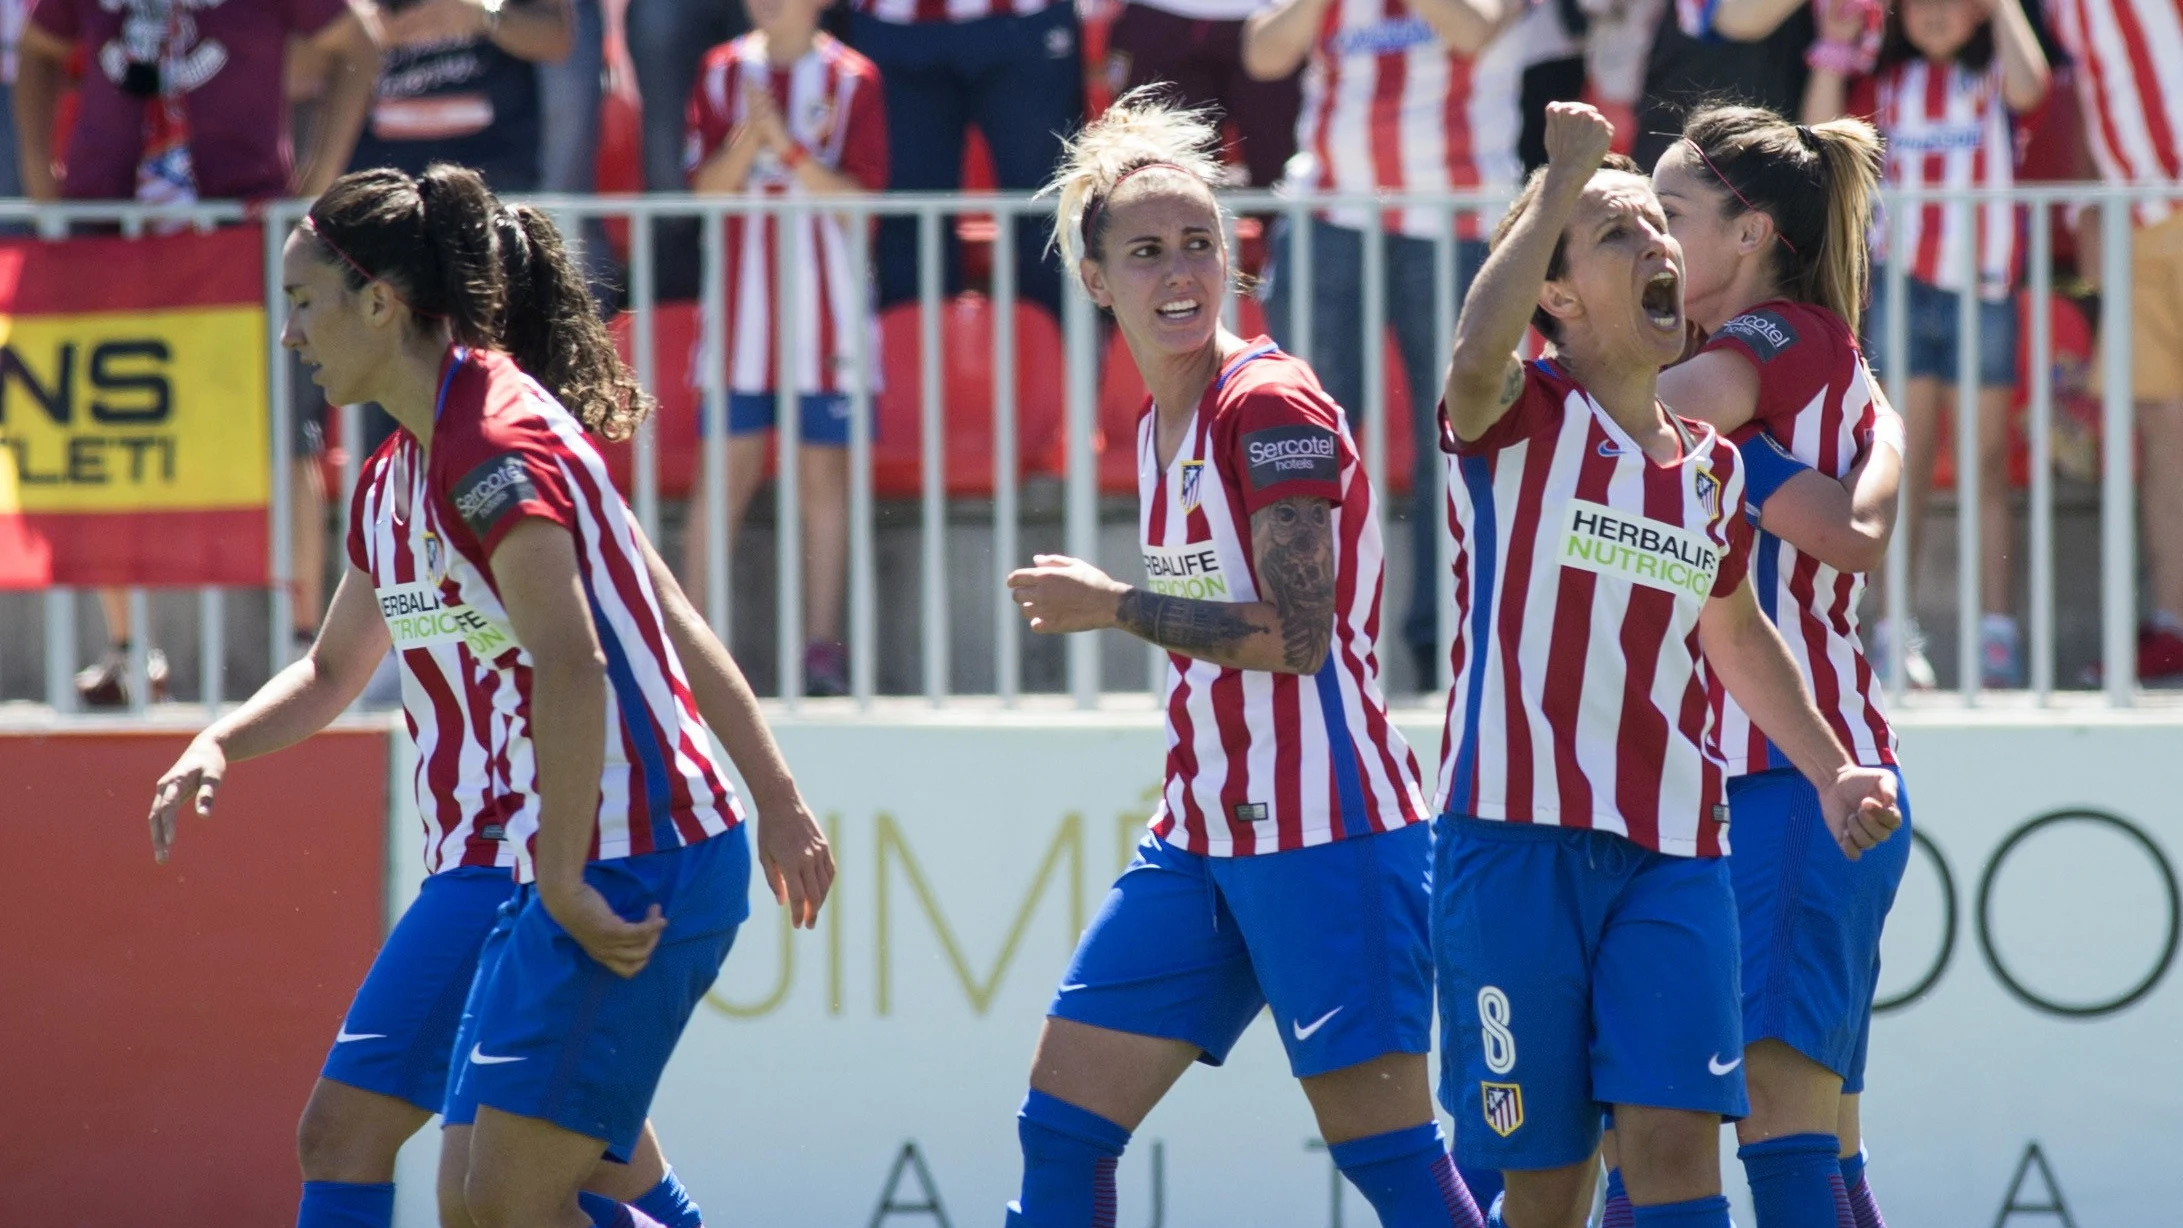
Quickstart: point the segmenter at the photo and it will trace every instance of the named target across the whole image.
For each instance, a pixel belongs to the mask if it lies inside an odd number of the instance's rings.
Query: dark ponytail
[[[504,207],[497,220],[505,297],[505,321],[500,346],[595,433],[613,442],[629,438],[655,405],[622,360],[597,312],[582,274],[567,253],[558,230],[544,212],[527,205]]]
[[[1712,106],[1694,112],[1685,123],[1683,138],[1700,153],[1699,175],[1720,182],[1729,217],[1753,208],[1769,215],[1781,240],[1773,250],[1776,283],[1787,298],[1829,308],[1856,332],[1869,291],[1868,233],[1882,162],[1882,148],[1877,132],[1863,120],[1839,119],[1807,127],[1796,125],[1767,109],[1741,106]]]
[[[473,169],[435,163],[419,178],[385,167],[343,175],[313,204],[306,222],[354,291],[372,280],[386,280],[424,328],[444,323],[456,344],[503,350],[593,432],[609,440],[626,439],[653,407],[614,349],[582,278],[566,255],[558,233],[546,215],[527,206],[504,207]]]

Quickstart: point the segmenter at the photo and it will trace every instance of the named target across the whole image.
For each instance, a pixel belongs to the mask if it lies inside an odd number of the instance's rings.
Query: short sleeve
[[[481,413],[459,414],[454,402],[460,391],[479,396],[487,377],[473,368],[451,393],[433,444],[432,487],[478,546],[476,561],[485,565],[507,534],[524,519],[537,518],[577,530],[576,500],[561,459],[567,447],[557,438],[541,414],[524,403],[527,394],[497,369],[489,394],[494,398]]]
[[[1734,448],[1724,445],[1717,449],[1716,456],[1720,458],[1721,505],[1720,510],[1727,543],[1711,595],[1717,598],[1732,595],[1747,577],[1755,535],[1745,507],[1745,477],[1741,461]]]
[[[351,493],[345,533],[347,556],[355,568],[368,574],[371,570],[364,532],[366,516],[366,496],[371,487],[379,460],[375,457],[366,462]]]
[[[1245,390],[1227,414],[1228,465],[1249,515],[1280,499],[1296,497],[1321,498],[1338,505],[1342,498],[1341,471],[1352,458],[1341,435],[1336,414],[1322,392],[1295,384],[1269,381]]]
[[[1551,373],[1537,361],[1523,364],[1523,388],[1517,399],[1494,425],[1476,440],[1460,441],[1455,438],[1444,401],[1439,407],[1439,418],[1443,451],[1465,456],[1486,455],[1515,445],[1554,428],[1559,424],[1566,397],[1575,386]]]
[[[1730,319],[1710,336],[1700,353],[1725,350],[1747,359],[1759,377],[1756,418],[1779,436],[1794,436],[1793,421],[1797,412],[1830,385],[1842,356],[1822,321],[1808,313],[1791,309],[1787,303],[1758,307]]]
[[[683,170],[686,178],[693,176],[696,170],[724,144],[730,130],[728,100],[734,77],[732,58],[716,52],[706,58],[686,104]]]
[[[287,0],[284,6],[288,32],[307,39],[317,35],[347,11],[345,0]]]
[[[81,37],[81,21],[78,6],[80,0],[37,0],[28,18],[46,32],[60,39],[72,42]]]
[[[859,74],[858,83],[849,98],[839,170],[869,191],[882,191],[888,186],[890,171],[888,156],[887,132],[881,81],[877,69],[869,69]]]

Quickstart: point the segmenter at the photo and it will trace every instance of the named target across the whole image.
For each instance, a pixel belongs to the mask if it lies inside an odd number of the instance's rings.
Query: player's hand
[[[642,970],[657,946],[667,923],[659,904],[653,904],[642,921],[631,922],[618,915],[602,895],[588,883],[579,881],[571,887],[552,889],[540,884],[540,899],[550,916],[578,943],[589,956],[619,976],[629,979]]]
[[[1863,852],[1887,840],[1901,825],[1894,774],[1885,769],[1851,766],[1843,768],[1821,797],[1824,820],[1848,859],[1857,860]]]
[[[195,812],[201,816],[209,816],[227,765],[224,753],[212,738],[197,737],[157,783],[149,818],[155,860],[163,865],[167,861],[176,838],[176,819],[186,799],[193,799]]]
[[[1035,554],[1032,567],[1011,572],[1005,580],[1013,600],[1034,631],[1051,634],[1100,629],[1115,625],[1117,599],[1129,589],[1090,563],[1063,555]]]
[[[1545,143],[1549,166],[1557,170],[1581,174],[1588,179],[1610,151],[1615,137],[1614,125],[1597,109],[1587,104],[1575,102],[1553,102],[1546,110]]]
[[[835,859],[823,833],[799,794],[792,793],[787,800],[759,806],[757,840],[761,867],[777,901],[788,909],[793,928],[815,928],[819,912],[829,893],[836,873]]]

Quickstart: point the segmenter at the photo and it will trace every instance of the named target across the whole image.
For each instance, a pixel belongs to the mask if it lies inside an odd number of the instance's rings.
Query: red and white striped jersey
[[[2073,61],[2088,142],[2103,178],[2110,182],[2183,182],[2183,0],[2047,0],[2050,25]],[[2138,206],[2138,221],[2148,225],[2166,219],[2174,206],[2157,199]]]
[[[1388,718],[1375,656],[1385,561],[1370,488],[1341,408],[1324,393],[1309,367],[1260,337],[1228,362],[1200,402],[1182,444],[1164,470],[1156,458],[1156,415],[1148,399],[1138,430],[1141,541],[1149,589],[1182,597],[1241,602],[1259,601],[1249,517],[1277,500],[1301,495],[1333,503],[1335,619],[1328,659],[1314,676],[1230,668],[1171,653],[1164,686],[1169,747],[1161,805],[1150,826],[1161,839],[1196,854],[1238,856],[1289,850],[1398,828],[1425,818],[1415,757]]]
[[[1524,47],[1520,39],[1498,37],[1473,60],[1449,53],[1429,25],[1403,0],[1333,0],[1305,70],[1295,154],[1285,179],[1298,191],[1447,193],[1466,189],[1515,187],[1524,173],[1518,149]],[[1415,206],[1384,210],[1384,227],[1406,235],[1429,238],[1444,230],[1438,210]],[[1330,210],[1326,216],[1339,225],[1363,230],[1369,218],[1361,207]],[[1465,238],[1483,238],[1491,222],[1474,212],[1460,215],[1458,234]]]
[[[1051,5],[1065,0],[852,0],[853,10],[895,24],[918,24],[938,22],[963,22],[998,16],[1026,16],[1042,12]],[[1073,47],[1063,47],[1062,56],[1073,54]]]
[[[400,661],[407,721],[419,753],[413,789],[427,828],[427,870],[434,872],[460,865],[513,865],[519,881],[530,881],[539,806],[538,767],[530,733],[531,658],[514,637],[489,567],[491,552],[520,520],[538,516],[571,532],[608,672],[605,762],[590,857],[599,861],[678,847],[724,833],[742,820],[732,783],[714,756],[677,654],[669,641],[630,513],[611,484],[606,465],[575,418],[501,353],[456,349],[446,362],[429,457],[406,431],[397,431],[365,464],[352,505],[349,559],[371,577]]]
[[[1999,63],[1978,74],[1956,63],[1937,64],[1916,56],[1882,70],[1873,81],[1872,121],[1886,139],[1886,183],[1901,187],[2011,187],[2015,155],[2013,127],[2003,96]],[[1973,245],[1979,295],[1992,301],[2006,300],[2019,274],[2019,208],[2006,202],[1981,204],[1930,202],[1906,207],[1888,226],[1876,228],[1875,259],[1910,258],[1910,275],[1928,284],[1959,293],[1967,289],[1964,265],[1966,245]]]
[[[887,136],[879,73],[870,61],[822,31],[810,51],[783,70],[767,63],[764,33],[754,32],[708,51],[687,105],[685,168],[691,174],[717,151],[747,114],[749,88],[768,91],[791,136],[817,163],[851,177],[870,191],[884,190],[888,176]],[[814,211],[801,217],[791,232],[797,349],[796,392],[848,391],[854,380],[848,330],[875,328],[870,283],[854,259],[843,215]],[[775,219],[729,216],[726,227],[728,386],[733,393],[774,391],[779,347],[776,332],[781,280]],[[808,193],[774,153],[762,151],[753,165],[746,190],[769,197],[806,197]],[[876,334],[867,352],[877,354]]]
[[[1777,300],[1758,305],[1724,323],[1700,351],[1725,350],[1749,360],[1760,378],[1759,405],[1753,423],[1802,462],[1830,478],[1845,475],[1882,438],[1901,448],[1902,430],[1897,412],[1876,394],[1874,381],[1844,320],[1821,306]],[[1815,706],[1857,763],[1874,767],[1896,763],[1896,738],[1879,701],[1879,680],[1861,641],[1858,613],[1865,577],[1836,570],[1761,529],[1751,550],[1754,588],[1762,609],[1775,624],[1812,691]],[[1723,759],[1732,775],[1792,766],[1715,680],[1712,688]]]
[[[1677,418],[1685,453],[1672,465],[1653,462],[1587,391],[1549,358],[1526,365],[1524,392],[1503,418],[1475,442],[1458,442],[1441,412],[1442,447],[1450,469],[1448,511],[1453,536],[1457,610],[1451,690],[1435,803],[1439,811],[1487,819],[1610,831],[1663,854],[1709,856],[1725,854],[1724,771],[1716,749],[1698,635],[1699,615],[1710,598],[1733,592],[1746,576],[1751,536],[1743,514],[1744,474],[1735,447],[1706,425]]]

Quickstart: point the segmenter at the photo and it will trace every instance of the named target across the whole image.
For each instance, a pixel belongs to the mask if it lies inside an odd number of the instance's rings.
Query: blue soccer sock
[[[1428,1123],[1331,1145],[1328,1152],[1343,1175],[1363,1193],[1376,1211],[1383,1228],[1483,1228],[1483,1222],[1470,1195],[1457,1175],[1437,1122]]]
[[[1780,1137],[1740,1147],[1737,1155],[1744,1165],[1752,1196],[1758,1228],[1838,1228],[1846,1218],[1848,1207],[1843,1191],[1839,1161],[1839,1140],[1835,1134],[1807,1133]]]
[[[1607,1170],[1603,1213],[1600,1222],[1600,1228],[1632,1228],[1635,1222],[1634,1209],[1629,1199],[1619,1168],[1615,1167]]]
[[[1505,1187],[1504,1175],[1498,1170],[1473,1168],[1457,1165],[1457,1172],[1474,1203],[1482,1213],[1493,1204]]]
[[[702,1228],[702,1213],[673,1170],[670,1167],[657,1185],[629,1205],[651,1217],[665,1228]]]
[[[1728,1200],[1722,1194],[1710,1197],[1670,1204],[1651,1206],[1635,1206],[1633,1223],[1639,1228],[1733,1228]]]
[[[1033,1089],[1029,1091],[1019,1112],[1018,1131],[1025,1164],[1019,1199],[1007,1207],[1007,1228],[1114,1228],[1117,1214],[1115,1168],[1130,1138],[1130,1131],[1099,1115]]]
[[[1844,1221],[1843,1228],[1887,1228],[1873,1195],[1866,1174],[1868,1157],[1863,1148],[1854,1155],[1840,1157],[1838,1166],[1844,1188],[1845,1199],[1850,1211],[1850,1218]]]
[[[394,1203],[393,1183],[353,1183],[305,1180],[296,1221],[297,1228],[389,1228],[392,1222]]]

